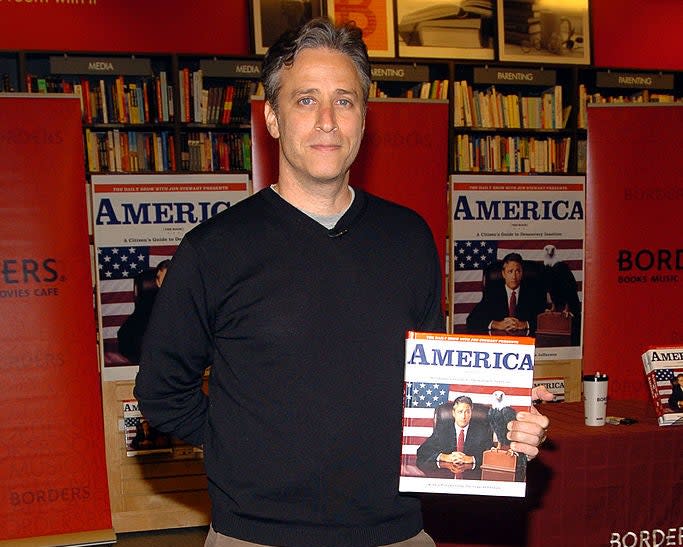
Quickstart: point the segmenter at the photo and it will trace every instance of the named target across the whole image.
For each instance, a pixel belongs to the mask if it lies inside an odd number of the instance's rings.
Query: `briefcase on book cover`
[[[539,334],[554,335],[571,335],[571,317],[559,312],[547,311],[537,315],[537,326],[536,331]]]
[[[512,454],[505,450],[488,450],[483,453],[482,464],[482,480],[507,481],[515,481],[517,462],[517,454]]]

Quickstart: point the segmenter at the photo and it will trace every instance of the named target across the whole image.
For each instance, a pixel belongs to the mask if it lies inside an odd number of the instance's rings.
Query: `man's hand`
[[[455,451],[450,453],[441,453],[437,458],[439,462],[443,462],[448,463],[472,465],[473,461],[473,457],[460,452]]]
[[[527,330],[529,325],[528,326],[528,322],[519,320],[518,318],[512,317],[507,317],[499,321],[493,320],[491,323],[491,327],[493,330],[510,331]]]
[[[549,425],[549,419],[532,406],[529,411],[522,411],[518,412],[515,420],[508,423],[508,437],[511,442],[511,449],[516,452],[525,454],[528,460],[533,459],[539,452],[539,446],[546,438]],[[542,386],[537,386],[532,391],[532,400],[552,401],[555,396]]]

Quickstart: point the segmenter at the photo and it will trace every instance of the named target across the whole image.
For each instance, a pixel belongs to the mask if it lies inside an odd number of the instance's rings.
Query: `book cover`
[[[93,240],[97,262],[96,291],[102,376],[105,381],[134,379],[136,373],[141,343],[157,291],[163,280],[163,274],[185,234],[194,227],[250,195],[251,189],[248,174],[164,174],[160,175],[140,174],[95,175],[91,177],[93,222]],[[139,158],[148,170],[161,170],[171,161],[170,134],[166,132],[154,133],[137,132],[135,147]]]
[[[657,421],[660,426],[683,425],[683,346],[664,346],[650,348],[642,354],[644,370],[650,391],[650,395],[657,415]]]
[[[173,451],[171,438],[166,434],[160,432],[151,426],[140,411],[136,400],[126,400],[122,401],[123,409],[123,416],[124,436],[127,456],[134,456],[150,454],[169,453]]]
[[[530,409],[534,366],[534,339],[530,337],[494,336],[467,336],[410,331],[406,337],[402,451],[399,491],[410,492],[524,497],[526,490],[526,456],[511,451],[507,437],[507,423],[515,418],[517,411]]]

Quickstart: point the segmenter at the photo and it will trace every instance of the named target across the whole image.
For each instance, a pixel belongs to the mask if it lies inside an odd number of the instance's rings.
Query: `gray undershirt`
[[[355,192],[351,186],[348,187],[351,194],[351,199],[348,206],[342,212],[332,215],[319,215],[300,209],[304,213],[308,216],[322,225],[329,230],[335,227],[340,218],[347,212],[354,200],[355,196]],[[276,185],[271,185],[271,187],[277,194],[277,187],[273,187]]]

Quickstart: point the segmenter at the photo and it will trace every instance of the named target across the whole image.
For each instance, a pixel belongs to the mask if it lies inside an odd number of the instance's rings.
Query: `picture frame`
[[[394,11],[393,0],[370,0],[360,3],[352,4],[345,0],[327,0],[327,14],[337,25],[349,21],[354,21],[363,31],[363,38],[368,48],[368,56],[373,57],[395,57]]]
[[[265,54],[268,49],[277,39],[283,33],[288,30],[292,30],[311,19],[322,15],[322,0],[251,0],[251,14],[253,50],[255,54]]]
[[[499,57],[501,61],[537,62],[552,64],[566,64],[589,65],[591,61],[589,10],[589,0],[575,0],[571,3],[558,0],[497,0],[497,10]]]
[[[481,60],[495,60],[494,46],[496,27],[494,0],[487,0],[452,2],[446,3],[442,0],[396,0],[396,19],[398,34],[398,56],[406,57]]]

